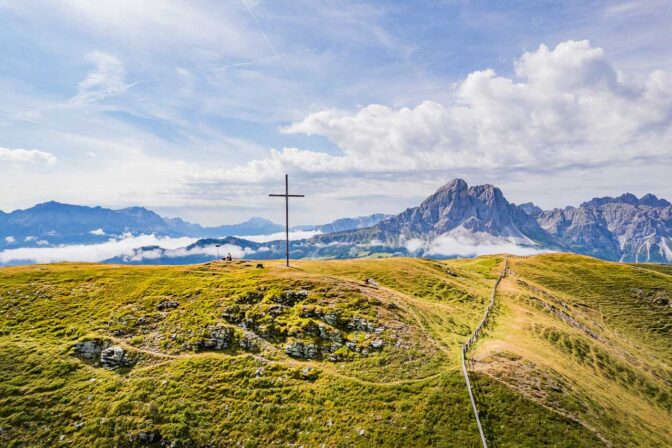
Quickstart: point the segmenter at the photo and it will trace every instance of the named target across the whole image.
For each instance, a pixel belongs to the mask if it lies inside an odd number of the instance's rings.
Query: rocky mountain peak
[[[669,202],[652,194],[645,195],[638,199],[635,195],[627,193],[620,196],[595,198],[584,203],[578,208],[557,209],[543,212],[536,217],[541,226],[569,248],[576,252],[607,259],[631,262],[647,261],[652,262],[672,262],[672,209]]]
[[[466,182],[462,179],[456,178],[447,183],[441,187],[433,194],[426,199],[421,203],[420,208],[432,207],[438,204],[444,204],[461,198],[463,199],[467,197],[469,188]]]
[[[634,194],[626,193],[616,197],[611,197],[607,196],[603,197],[597,197],[581,204],[581,207],[593,208],[603,206],[607,204],[626,204],[634,206],[665,207],[672,205],[666,199],[660,199],[656,196],[652,194],[647,194],[638,199]]]
[[[639,204],[652,207],[667,207],[672,205],[670,202],[662,198],[658,198],[658,197],[650,193],[643,196],[639,199]]]
[[[360,244],[378,241],[393,247],[404,246],[405,242],[420,240],[430,242],[437,238],[458,238],[462,241],[473,240],[475,245],[478,241],[496,241],[507,242],[518,241],[522,244],[539,244],[554,245],[554,239],[536,223],[534,219],[516,206],[508,202],[500,189],[490,184],[470,186],[462,179],[454,179],[441,187],[419,205],[366,229],[315,236],[313,240],[328,243],[336,241]]]
[[[529,215],[535,217],[542,213],[544,211],[541,208],[532,202],[528,202],[519,205],[517,206]]]
[[[494,205],[498,204],[505,205],[509,205],[500,189],[490,184],[485,184],[483,185],[473,186],[469,188],[469,196],[475,197],[484,202],[490,205]]]
[[[44,211],[49,210],[56,210],[63,209],[71,207],[77,207],[75,206],[62,203],[55,201],[50,201],[37,204],[31,209],[36,210],[40,210]]]
[[[468,185],[466,181],[460,178],[455,178],[444,185],[437,190],[437,193],[443,190],[460,191],[465,191],[468,189]]]

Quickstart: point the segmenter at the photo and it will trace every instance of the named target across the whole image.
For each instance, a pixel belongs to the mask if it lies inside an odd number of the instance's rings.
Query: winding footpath
[[[477,406],[474,397],[471,384],[468,373],[466,361],[467,361],[467,352],[478,339],[484,326],[487,324],[490,314],[495,305],[496,291],[502,279],[506,277],[508,269],[508,256],[504,261],[504,268],[496,281],[492,291],[489,304],[485,313],[481,321],[474,331],[470,338],[463,344],[461,354],[461,361],[462,371],[467,387],[472,407],[479,431],[480,437],[484,448],[488,448],[487,440],[482,427]]]

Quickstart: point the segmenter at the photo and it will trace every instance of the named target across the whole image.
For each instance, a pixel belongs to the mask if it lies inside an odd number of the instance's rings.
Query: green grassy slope
[[[672,329],[672,278],[651,270],[574,255],[558,254],[510,260],[510,276],[503,282],[500,290],[496,322],[489,337],[481,343],[476,355],[478,369],[556,411],[583,422],[611,446],[669,446],[672,442],[672,349],[669,342]]]
[[[481,317],[504,258],[484,257],[472,260],[435,261],[412,259],[302,261],[289,270],[276,263],[223,263],[170,267],[134,267],[82,264],[63,264],[0,269],[0,446],[277,446],[434,446],[477,447],[480,443],[459,366],[459,348]],[[476,348],[477,394],[492,446],[599,446],[668,441],[670,351],[665,342],[671,317],[653,308],[672,287],[672,282],[662,274],[614,264],[623,272],[604,271],[613,265],[575,256],[569,264],[584,267],[571,275],[586,278],[585,285],[597,282],[591,276],[616,276],[603,288],[640,289],[619,313],[620,296],[561,281],[566,260],[552,256],[512,260],[514,275],[505,282],[494,323]],[[586,343],[591,351],[589,365],[579,330],[546,311],[526,288],[550,289],[578,308],[587,321],[599,318],[600,341]],[[98,349],[93,358],[85,356],[82,347],[118,347],[131,362],[114,370],[103,367]],[[610,401],[611,392],[624,393],[638,413]],[[603,379],[583,385],[582,375],[598,376]],[[614,437],[606,432],[613,426],[625,427]],[[380,287],[365,286],[363,279],[374,278]],[[558,363],[542,363],[549,352]],[[639,319],[629,317],[629,310],[639,312]]]

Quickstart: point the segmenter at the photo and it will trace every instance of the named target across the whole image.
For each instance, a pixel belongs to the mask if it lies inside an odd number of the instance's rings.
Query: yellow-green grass
[[[481,318],[504,257],[494,256],[474,259],[442,261],[397,258],[332,261],[299,261],[289,270],[279,262],[266,262],[258,269],[255,262],[221,262],[190,266],[120,266],[85,264],[61,264],[0,269],[0,446],[136,446],[140,432],[153,432],[165,442],[195,446],[433,446],[478,447],[480,442],[459,365],[460,347]],[[574,344],[581,336],[544,311],[537,302],[519,297],[520,286],[514,278],[507,280],[494,322],[477,348],[477,395],[492,446],[603,446],[605,441],[630,444],[648,430],[651,443],[666,440],[664,424],[669,422],[664,383],[654,372],[668,372],[669,353],[655,331],[634,341],[648,351],[635,367],[623,362],[621,351],[635,347],[618,344],[618,350],[599,346],[609,357],[592,355],[618,371],[623,364],[648,381],[629,387],[616,379],[578,381],[592,372],[573,349],[559,349],[548,327],[566,333]],[[359,352],[339,349],[338,360],[329,361],[329,352],[310,360],[292,358],[284,352],[288,341],[322,342],[315,334],[316,325],[326,325],[319,317],[328,312],[338,312],[339,325],[325,326],[356,345]],[[107,341],[123,348],[138,361],[133,367],[110,370],[75,356],[74,344],[91,339]],[[513,274],[540,288],[562,259],[540,257],[513,261]],[[608,401],[608,389],[629,392],[628,400],[651,414],[637,416]],[[610,342],[633,324],[620,316],[603,322],[600,334]],[[211,336],[213,328],[230,330],[231,344],[220,350],[204,350],[201,342]],[[561,285],[565,300],[611,302],[606,298],[583,297],[580,290]],[[541,373],[548,374],[537,394],[508,380],[515,376],[534,383]],[[629,428],[643,420],[646,425],[612,439],[604,430],[610,425]],[[585,264],[586,276],[608,264],[574,256],[575,263]],[[556,379],[579,382],[576,387],[554,393]],[[345,323],[363,320],[376,327],[376,332],[349,327]],[[548,350],[560,360],[555,371],[542,362]],[[588,411],[581,407],[592,388],[605,387],[589,404]],[[642,315],[647,324],[658,325],[660,320],[648,312]],[[175,308],[157,309],[169,300],[179,303]],[[231,318],[232,313],[252,324],[244,326]],[[511,376],[503,375],[501,366],[511,363]],[[239,341],[253,341],[255,349],[243,348]],[[370,348],[374,339],[383,340],[383,348]],[[510,341],[520,342],[519,354],[511,350]],[[366,277],[376,280],[378,288],[364,284]],[[281,302],[286,303],[279,314],[270,311]],[[539,318],[527,323],[528,313]]]
[[[611,446],[670,446],[672,442],[672,351],[669,344],[672,321],[672,309],[667,300],[672,298],[672,278],[637,267],[568,254],[558,254],[524,258],[510,258],[510,275],[500,285],[495,321],[487,338],[480,343],[475,354],[477,370],[486,373],[546,406],[583,423]],[[486,392],[480,395],[485,409],[498,405]]]

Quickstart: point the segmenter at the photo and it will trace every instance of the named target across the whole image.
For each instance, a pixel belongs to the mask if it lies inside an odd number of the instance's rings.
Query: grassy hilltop
[[[312,447],[388,446],[479,447],[480,441],[459,365],[461,347],[481,318],[505,258],[494,256],[468,260],[376,259],[296,262],[291,270],[278,263],[219,262],[190,266],[124,266],[85,264],[61,264],[0,269],[0,446],[194,446],[297,446]],[[498,289],[494,318],[470,355],[478,403],[491,446],[668,446],[672,444],[672,271],[649,264],[632,266],[564,254],[509,259],[510,272]],[[364,284],[365,277],[374,279],[378,286]]]

